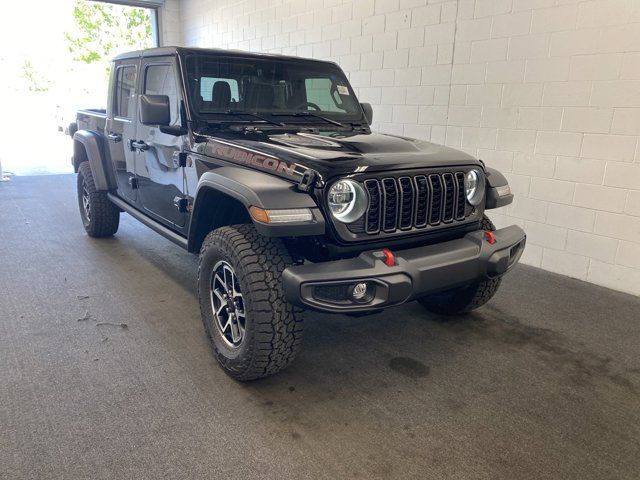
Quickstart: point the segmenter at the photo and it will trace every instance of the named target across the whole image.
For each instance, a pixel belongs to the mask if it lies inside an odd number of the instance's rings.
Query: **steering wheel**
[[[317,104],[310,102],[304,102],[297,105],[294,107],[296,110],[304,107],[310,107],[316,110],[317,111],[321,111],[321,109]]]

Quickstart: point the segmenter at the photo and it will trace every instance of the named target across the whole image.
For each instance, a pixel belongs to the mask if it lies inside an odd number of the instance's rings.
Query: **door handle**
[[[107,134],[107,138],[115,143],[117,143],[121,141],[122,140],[122,136],[120,134],[112,133],[114,132],[110,132]]]
[[[145,151],[149,149],[149,146],[144,141],[140,140],[130,140],[129,142],[129,146],[132,151],[136,150],[137,149],[141,151]]]

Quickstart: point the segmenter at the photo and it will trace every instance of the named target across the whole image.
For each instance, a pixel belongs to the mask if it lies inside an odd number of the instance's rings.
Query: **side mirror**
[[[372,107],[370,103],[361,103],[361,106],[363,110],[365,117],[370,125],[372,124],[373,118],[373,111]]]
[[[170,125],[170,103],[168,95],[140,95],[140,109],[141,123],[145,125],[166,126]]]

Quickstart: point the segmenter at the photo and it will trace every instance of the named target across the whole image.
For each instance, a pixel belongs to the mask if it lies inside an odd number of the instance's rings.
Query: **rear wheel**
[[[198,275],[198,291],[202,320],[216,358],[227,374],[241,382],[273,375],[287,366],[294,358],[302,339],[303,324],[300,310],[285,302],[281,281],[282,271],[293,262],[287,250],[280,240],[260,236],[252,225],[235,225],[216,229],[206,237],[201,248]]]
[[[78,200],[80,212],[84,228],[88,235],[92,237],[106,237],[114,235],[117,231],[119,226],[120,210],[107,198],[107,192],[97,190],[95,184],[92,172],[88,162],[82,162],[78,168],[77,185]]]
[[[457,288],[440,293],[423,297],[417,301],[428,310],[435,313],[445,315],[450,315],[463,314],[479,308],[489,301],[496,294],[501,282],[501,277],[483,281],[479,281],[467,286]],[[488,217],[484,216],[481,222],[481,230],[495,231],[495,227]]]

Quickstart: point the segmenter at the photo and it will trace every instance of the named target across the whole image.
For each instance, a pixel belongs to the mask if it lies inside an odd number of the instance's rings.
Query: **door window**
[[[161,65],[152,65],[147,67],[145,77],[144,93],[152,95],[166,95],[169,97],[170,111],[170,125],[177,125],[179,120],[179,98],[176,77],[172,65],[166,64]]]
[[[114,117],[131,118],[131,114],[134,110],[136,82],[136,67],[131,65],[118,67],[116,71],[116,80],[114,100]]]

